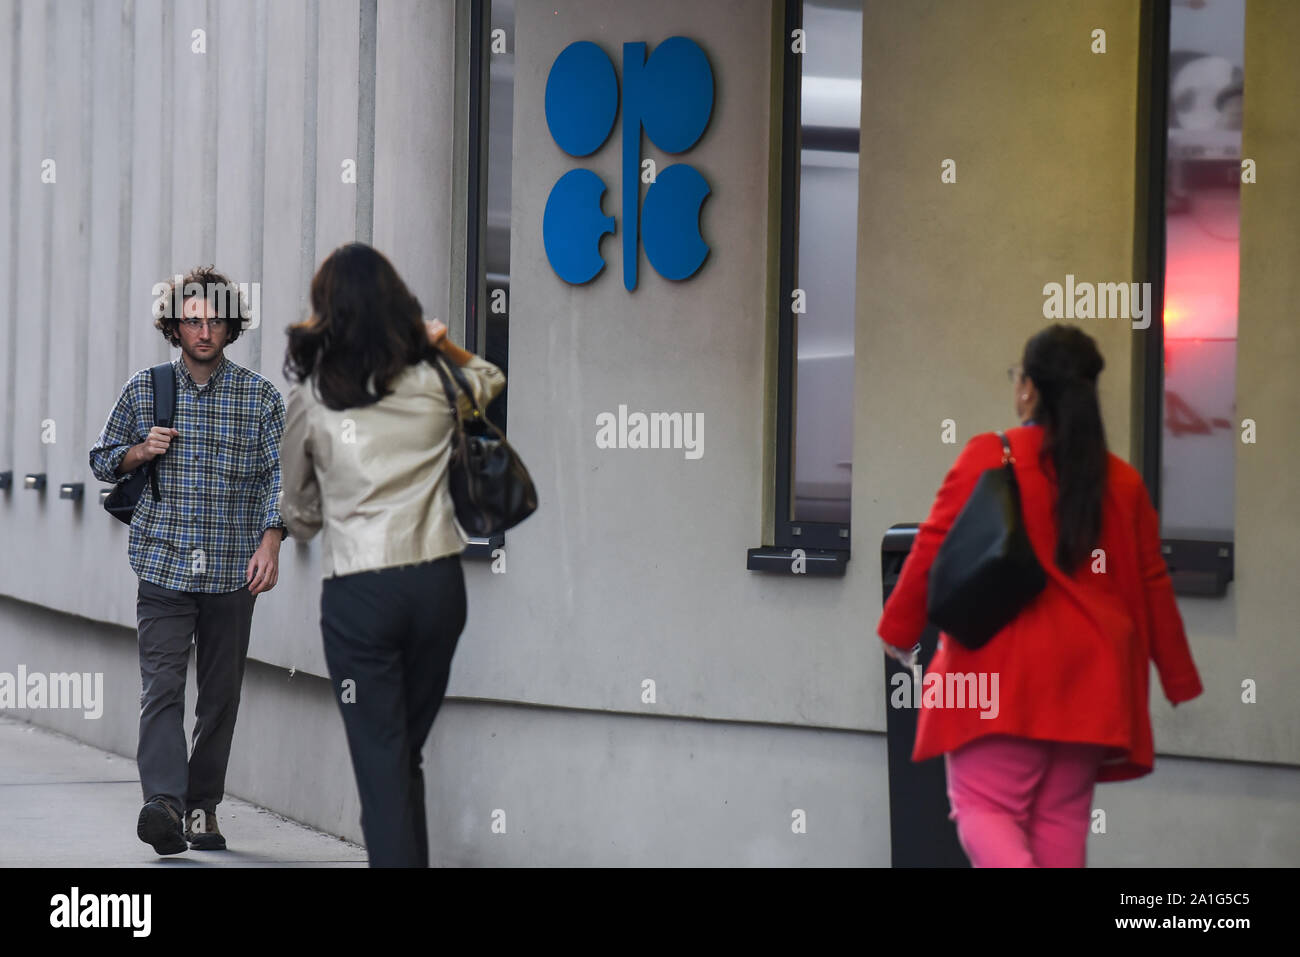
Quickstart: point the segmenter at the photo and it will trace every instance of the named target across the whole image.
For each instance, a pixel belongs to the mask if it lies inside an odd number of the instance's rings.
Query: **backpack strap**
[[[154,398],[153,403],[153,419],[155,425],[170,428],[174,417],[176,393],[175,378],[175,371],[171,361],[153,366],[151,372]],[[150,487],[155,501],[161,501],[157,477],[157,458],[149,462]]]

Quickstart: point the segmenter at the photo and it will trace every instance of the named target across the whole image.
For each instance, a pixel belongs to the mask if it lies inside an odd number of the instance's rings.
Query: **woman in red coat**
[[[1104,363],[1093,339],[1076,327],[1056,324],[1027,341],[1019,369],[1012,370],[1020,428],[1008,429],[1025,528],[1047,577],[1046,587],[995,637],[978,650],[968,650],[942,633],[923,687],[913,761],[945,755],[949,798],[960,842],[975,866],[1083,866],[1094,783],[1135,778],[1151,772],[1154,754],[1148,702],[1149,660],[1155,663],[1165,696],[1175,705],[1202,693],[1161,549],[1158,518],[1139,472],[1107,450],[1095,383]],[[876,627],[889,654],[908,663],[926,623],[928,574],[937,551],[984,470],[1001,465],[1002,445],[995,432],[972,437],[947,475]],[[952,692],[963,683],[972,693],[967,701]]]

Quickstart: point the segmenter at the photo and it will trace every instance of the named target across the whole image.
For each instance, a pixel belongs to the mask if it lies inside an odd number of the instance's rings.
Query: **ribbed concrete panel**
[[[51,215],[56,185],[41,182],[46,161],[54,159],[47,114],[54,101],[47,85],[47,36],[53,16],[47,3],[25,0],[20,4],[21,32],[16,41],[19,81],[22,87],[17,100],[18,141],[12,154],[13,173],[17,187],[12,222],[17,246],[13,281],[15,366],[13,380],[14,406],[12,410],[14,489],[7,498],[5,541],[19,543],[15,553],[23,573],[5,575],[13,594],[59,606],[38,553],[51,508],[49,487],[43,494],[22,488],[25,473],[49,473],[49,448],[40,442],[40,429],[48,393],[48,326],[39,318],[49,315],[45,268],[51,241]],[[30,558],[33,574],[25,571]]]
[[[318,36],[319,59],[323,67],[318,73],[316,144],[316,219],[314,264],[318,265],[333,248],[356,239],[357,204],[360,181],[370,164],[368,159],[357,156],[361,5],[357,0],[340,0],[329,5],[329,15],[320,18]]]
[[[263,231],[266,71],[264,37],[261,32],[264,4],[255,0],[214,3],[206,64],[215,92],[215,102],[208,107],[216,111],[214,132],[215,188],[209,192],[217,200],[214,212],[213,261],[234,283],[254,283],[260,279]],[[243,331],[227,354],[240,365],[260,371],[260,327]],[[260,293],[249,298],[260,306]]]
[[[422,303],[427,317],[446,320],[449,313],[449,268],[451,243],[464,241],[449,234],[452,154],[454,35],[454,3],[450,0],[422,3],[406,2],[378,3],[376,36],[374,246],[386,255]]]

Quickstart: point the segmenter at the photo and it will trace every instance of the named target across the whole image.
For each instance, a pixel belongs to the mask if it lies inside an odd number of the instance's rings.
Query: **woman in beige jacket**
[[[448,341],[443,323],[423,319],[420,306],[387,259],[369,246],[353,242],[334,251],[321,265],[311,284],[311,318],[290,328],[284,373],[291,382],[281,454],[283,490],[279,509],[291,536],[307,540],[323,529],[321,619],[325,658],[342,714],[362,805],[361,822],[371,866],[428,866],[421,751],[445,694],[453,655],[467,615],[460,556],[465,544],[447,485],[454,421],[437,371],[431,364],[437,352],[460,367],[481,409],[504,388],[505,377],[496,366]],[[469,411],[468,397],[461,395],[462,414]]]

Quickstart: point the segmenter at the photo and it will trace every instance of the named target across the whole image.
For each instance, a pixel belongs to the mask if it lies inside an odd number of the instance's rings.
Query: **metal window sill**
[[[802,577],[844,577],[850,554],[847,550],[807,549],[791,546],[765,546],[747,549],[747,566],[748,570]],[[796,570],[796,550],[802,553],[802,571]]]
[[[493,559],[493,553],[496,549],[504,547],[504,533],[485,538],[481,537],[469,537],[467,546],[462,553],[462,558],[489,561]]]

